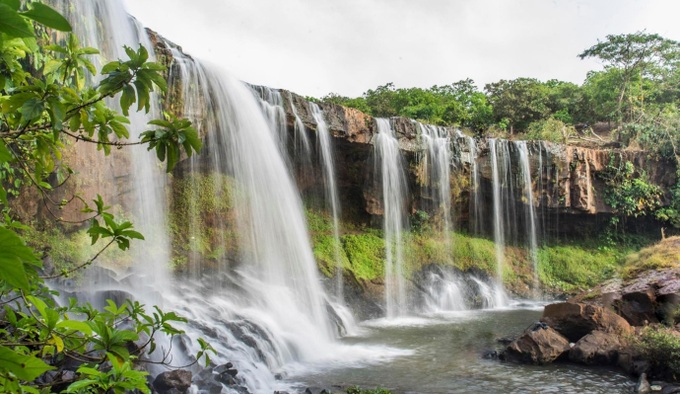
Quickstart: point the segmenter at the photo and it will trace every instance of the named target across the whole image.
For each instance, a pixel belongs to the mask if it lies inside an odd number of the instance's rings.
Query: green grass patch
[[[676,268],[680,267],[680,237],[675,236],[667,238],[651,246],[642,249],[638,252],[626,256],[625,265],[622,270],[621,275],[623,279],[630,279],[635,277],[641,273],[648,270],[657,270],[671,268]]]
[[[349,260],[352,272],[357,279],[370,280],[384,277],[385,253],[385,243],[383,239],[371,234],[367,233],[365,234],[349,234],[341,237],[343,248]]]
[[[488,239],[475,237],[462,233],[455,232],[453,235],[453,262],[456,267],[463,271],[467,271],[473,268],[478,268],[490,274],[495,273],[496,267],[496,261],[495,246],[494,242]]]
[[[585,289],[600,283],[616,275],[622,263],[622,252],[611,249],[592,249],[577,245],[555,245],[541,247],[538,251],[538,265],[539,279],[545,286],[559,290],[568,292]]]
[[[342,263],[343,269],[348,270],[347,269],[351,270],[352,266],[340,240],[336,240],[334,236],[330,235],[318,235],[314,237],[313,252],[320,270],[326,277],[332,277],[336,273],[338,257]]]

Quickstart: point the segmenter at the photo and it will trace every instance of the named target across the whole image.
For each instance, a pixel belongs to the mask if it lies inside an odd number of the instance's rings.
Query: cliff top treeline
[[[366,91],[361,97],[351,98],[331,93],[320,99],[311,100],[333,103],[355,108],[376,117],[402,116],[433,124],[462,127],[480,135],[513,136],[520,134],[527,139],[541,139],[564,142],[579,132],[582,139],[598,142],[615,142],[624,147],[632,145],[667,158],[675,158],[678,137],[680,90],[680,43],[654,34],[639,32],[631,34],[611,35],[579,54],[580,58],[598,58],[604,65],[603,71],[590,71],[582,85],[556,80],[543,82],[533,78],[520,78],[489,83],[480,91],[471,78],[443,86],[434,86],[428,89],[418,88],[396,88],[392,82]],[[592,132],[593,128],[597,131],[614,131],[604,137]]]

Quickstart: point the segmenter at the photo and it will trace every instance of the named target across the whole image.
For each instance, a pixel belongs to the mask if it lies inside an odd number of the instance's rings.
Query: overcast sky
[[[244,81],[293,91],[300,94],[320,97],[331,92],[353,97],[390,81],[398,87],[427,87],[447,84],[470,77],[482,88],[488,82],[521,77],[533,77],[541,80],[556,79],[582,84],[588,70],[602,68],[595,60],[583,61],[576,56],[608,34],[630,33],[642,30],[680,41],[680,0],[125,0],[128,11],[144,24],[182,47],[187,52],[198,58],[225,68]]]

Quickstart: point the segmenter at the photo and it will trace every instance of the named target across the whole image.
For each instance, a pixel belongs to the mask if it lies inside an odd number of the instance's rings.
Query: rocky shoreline
[[[624,268],[623,279],[612,280],[566,301],[547,305],[539,322],[535,323],[498,353],[498,358],[503,361],[543,365],[555,362],[571,362],[591,366],[606,366],[619,368],[638,379],[637,392],[642,393],[661,392],[665,394],[680,393],[680,371],[678,361],[680,357],[680,325],[678,321],[680,306],[680,268],[674,266],[679,262],[676,254],[664,262],[668,268],[644,269],[644,264],[636,266],[629,264]],[[658,250],[676,250],[680,245],[680,240],[676,237],[662,241],[653,252],[658,255]]]

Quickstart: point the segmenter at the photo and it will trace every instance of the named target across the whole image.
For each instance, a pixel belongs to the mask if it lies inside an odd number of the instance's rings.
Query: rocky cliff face
[[[557,233],[582,232],[582,225],[588,223],[605,224],[613,209],[605,203],[606,188],[604,174],[609,164],[629,161],[647,174],[650,182],[667,191],[675,182],[675,166],[670,162],[651,159],[643,151],[612,149],[597,149],[538,141],[528,141],[528,147],[533,199],[540,220],[562,228],[548,228],[543,231]],[[375,118],[354,109],[320,102],[333,140],[339,189],[344,206],[357,218],[367,220],[383,215],[381,192],[374,187],[372,161],[373,142],[377,129]],[[484,206],[481,210],[485,217],[474,219],[489,222],[492,210],[492,170],[488,139],[475,139],[476,152],[470,152],[469,138],[452,128],[447,128],[451,138],[451,172],[452,210],[460,226],[467,226],[472,219],[469,208],[473,193],[471,180],[473,167],[471,160],[475,158],[480,180],[478,193]],[[426,148],[421,137],[421,128],[415,120],[394,117],[391,122],[403,154],[408,163],[409,185],[409,203],[412,213],[419,209],[427,210],[428,195],[419,178]],[[288,130],[292,133],[297,119],[301,120],[311,141],[315,141],[316,125],[308,102],[301,96],[282,90]],[[520,206],[528,202],[519,185],[520,170],[517,161],[518,153],[515,145],[510,144],[509,153],[512,199],[511,203]],[[303,193],[309,190],[322,190],[319,177],[306,177],[298,166],[298,183]]]

